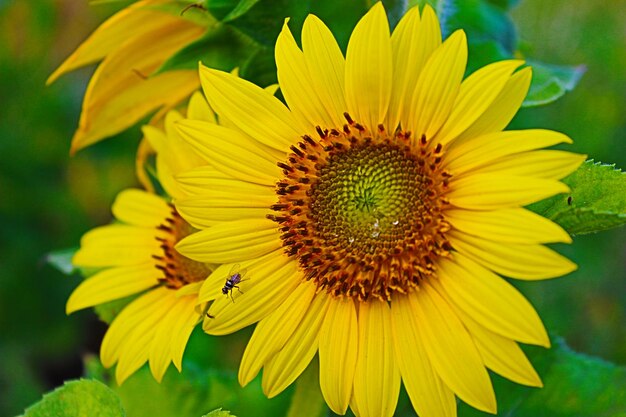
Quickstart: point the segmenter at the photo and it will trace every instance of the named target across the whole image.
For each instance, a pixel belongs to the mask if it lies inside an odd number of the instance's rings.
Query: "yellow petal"
[[[216,115],[210,107],[201,91],[197,91],[190,98],[187,110],[187,118],[194,120],[199,120],[206,121],[212,123],[217,123],[217,119]]]
[[[119,11],[104,22],[84,41],[78,47],[50,76],[46,82],[48,86],[62,75],[75,69],[98,61],[127,41],[130,37],[139,36],[156,30],[180,19],[178,17],[145,7],[155,3],[154,0],[139,1]]]
[[[184,302],[185,306],[181,311],[181,313],[173,324],[171,329],[169,341],[170,345],[170,350],[172,361],[177,369],[180,371],[182,370],[182,359],[185,348],[190,337],[198,321],[198,317],[194,307],[196,299],[196,296],[190,297],[182,297],[185,299],[180,303]]]
[[[281,169],[276,165],[278,160],[266,152],[252,140],[234,130],[207,122],[191,120],[183,120],[177,124],[179,131],[184,139],[207,161],[228,175],[242,180],[265,185],[274,184],[282,175]]]
[[[262,388],[267,397],[271,398],[279,394],[295,380],[306,368],[317,351],[320,330],[327,310],[330,298],[326,293],[321,292],[315,296],[297,327],[280,351],[275,354],[264,367],[262,382]]]
[[[193,303],[189,305],[184,298],[175,297],[172,291],[169,295],[172,300],[171,305],[164,317],[160,320],[156,326],[152,342],[150,344],[150,348],[148,352],[148,359],[151,372],[156,381],[160,383],[172,359],[172,355],[170,341],[175,328],[175,324],[180,316],[184,314],[187,307],[194,308]]]
[[[152,32],[133,38],[108,55],[98,67],[91,79],[84,97],[79,126],[72,140],[72,153],[103,138],[118,132],[134,124],[148,113],[162,107],[167,107],[177,104],[198,88],[198,77],[195,71],[184,70],[172,71],[149,77],[168,57],[185,45],[198,38],[206,29],[183,19],[177,20]],[[154,42],[155,37],[161,41]]]
[[[345,414],[351,397],[358,347],[358,327],[357,316],[354,301],[350,298],[343,299],[332,299],[329,305],[327,313],[320,333],[319,348],[320,374],[320,387],[325,400],[331,410],[338,414]]]
[[[155,227],[164,223],[168,217],[172,216],[172,209],[163,198],[139,189],[127,189],[119,193],[112,207],[112,212],[117,219],[128,224],[147,227]]]
[[[180,174],[176,176],[177,181],[184,192],[189,195],[201,195],[208,194],[210,190],[221,192],[233,191],[246,193],[247,192],[258,196],[264,192],[274,194],[274,185],[261,185],[239,180],[223,173],[210,166],[201,166]]]
[[[426,62],[430,56],[441,44],[441,34],[439,22],[434,12],[430,6],[426,5],[423,11],[423,15],[421,21],[418,7],[411,8],[400,21],[394,30],[391,38],[393,59],[393,82],[391,99],[387,116],[387,126],[392,132],[401,122],[404,128],[410,116],[409,112],[414,90],[418,79]]]
[[[168,138],[164,131],[159,128],[155,126],[149,125],[143,125],[142,128],[142,132],[150,147],[154,153],[160,154],[166,151],[167,144]]]
[[[421,325],[417,320],[407,296],[399,295],[393,299],[391,307],[395,354],[405,387],[415,411],[422,417],[456,417],[456,400],[453,392],[442,381],[430,362],[417,328]]]
[[[469,139],[493,132],[501,131],[507,126],[519,109],[528,91],[532,76],[532,71],[530,67],[526,67],[512,75],[498,96],[481,116],[467,129],[456,138],[454,142],[459,144]]]
[[[543,385],[539,376],[536,372],[524,353],[516,342],[512,340],[490,331],[477,323],[464,313],[460,312],[458,313],[474,340],[477,348],[486,366],[493,371],[510,380],[520,384],[535,387],[540,387]]]
[[[158,284],[158,279],[163,275],[160,271],[156,269],[153,262],[144,263],[144,264],[106,269],[88,278],[77,287],[70,296],[67,302],[66,309],[66,314],[85,308],[90,307],[121,298],[140,292]]]
[[[447,195],[449,202],[454,206],[467,209],[484,210],[494,210],[522,206],[547,198],[560,193],[565,193],[570,191],[568,186],[558,181],[519,176],[498,175],[496,172],[486,174],[477,174],[457,179],[453,178],[450,184],[451,191]]]
[[[153,254],[160,253],[161,242],[157,241],[158,231],[150,229],[133,226],[115,224],[96,228],[85,234],[81,240],[81,247],[72,258],[72,263],[77,266],[112,266],[135,265],[151,260]]]
[[[105,138],[113,135],[133,125],[149,113],[161,107],[170,107],[180,102],[199,86],[196,72],[184,70],[166,72],[147,79],[141,79],[134,84],[107,97],[96,107],[85,101],[81,112],[79,126],[72,139],[71,152],[74,153]],[[85,100],[89,97],[85,96]]]
[[[436,142],[444,144],[450,142],[475,122],[487,109],[500,93],[516,68],[524,63],[519,60],[507,60],[490,64],[474,72],[462,83],[452,111],[441,129],[436,136]]]
[[[279,100],[252,83],[227,73],[211,69],[202,65],[200,65],[200,77],[203,89],[209,103],[219,116],[227,119],[251,137],[268,146],[282,152],[286,151],[290,145],[296,142],[302,133],[298,124],[289,111]]]
[[[212,303],[208,313],[215,318],[206,318],[203,325],[203,330],[209,334],[220,335],[232,333],[258,321],[264,318],[270,313],[275,310],[300,283],[302,278],[296,262],[283,255],[262,264],[249,266],[239,289],[233,289],[232,294],[223,295]],[[226,275],[222,283],[218,288],[222,288],[228,275]]]
[[[172,305],[169,309],[165,318],[158,323],[156,332],[149,351],[149,359],[150,369],[155,379],[160,382],[170,362],[173,362],[180,372],[181,366],[182,356],[189,337],[197,322],[197,315],[195,311],[195,296],[178,297],[176,294]]]
[[[519,244],[494,242],[457,231],[449,231],[448,236],[452,245],[457,251],[483,266],[499,274],[513,278],[529,280],[538,280],[558,277],[574,271],[577,267],[574,263],[545,246],[537,244]]]
[[[226,192],[212,192],[208,195],[189,197],[177,201],[176,206],[180,214],[195,228],[202,229],[216,225],[223,222],[232,221],[242,219],[254,219],[265,218],[267,214],[273,213],[269,208],[276,200],[275,193],[264,193],[260,195],[240,193],[234,191]]]
[[[353,400],[358,409],[358,415],[366,417],[389,417],[393,415],[397,404],[401,379],[394,355],[389,307],[386,302],[376,300],[359,304],[358,328],[359,346],[354,381]]]
[[[520,243],[547,243],[560,242],[571,243],[571,237],[557,224],[543,217],[523,208],[510,208],[490,211],[474,211],[462,209],[453,209],[445,211],[445,217],[453,227],[465,233],[494,241]]]
[[[222,223],[210,228],[192,234],[180,240],[176,246],[176,250],[187,257],[201,262],[222,264],[235,262],[258,257],[281,247],[282,243],[275,222],[264,218],[258,219],[245,219]]]
[[[206,161],[199,155],[195,151],[180,135],[178,131],[177,123],[185,118],[177,111],[173,110],[166,114],[164,124],[166,135],[166,140],[163,146],[157,150],[157,158],[163,159],[168,166],[173,175],[190,170],[198,166],[205,165]],[[159,171],[159,180],[162,175]]]
[[[179,133],[173,127],[173,123],[184,118],[177,111],[173,110],[167,113],[165,117],[165,132],[159,128],[149,125],[142,126],[142,132],[156,153],[156,167],[159,182],[167,194],[175,199],[185,195],[173,177],[178,173],[192,169],[197,166],[206,164],[206,162],[194,151],[192,147],[181,138]]]
[[[419,77],[411,99],[411,105],[410,116],[406,127],[418,138],[425,134],[427,139],[432,139],[446,121],[452,109],[459,91],[467,60],[467,43],[465,33],[459,29],[451,35],[439,48],[432,53]]]
[[[572,143],[571,139],[560,132],[538,129],[497,132],[481,136],[461,143],[453,142],[445,155],[445,167],[454,175],[459,175],[480,166],[496,161],[503,157],[546,147],[561,143]]]
[[[134,300],[123,309],[113,321],[110,326],[103,339],[100,350],[101,360],[104,367],[108,368],[114,365],[119,358],[123,350],[124,345],[138,324],[146,321],[153,312],[151,307],[157,305],[159,301],[164,298],[169,290],[164,287],[161,287],[154,290],[150,291]]]
[[[116,370],[116,380],[120,385],[131,375],[148,360],[151,348],[154,342],[155,336],[160,329],[168,312],[172,309],[175,299],[173,292],[169,292],[156,303],[148,308],[150,314],[142,321],[137,323],[126,340],[124,340]]]
[[[240,385],[245,386],[257,375],[263,365],[280,350],[289,339],[307,311],[316,291],[316,285],[306,282],[297,286],[291,294],[273,311],[265,318],[260,321],[256,327],[244,352],[240,365],[238,376]]]
[[[330,128],[335,127],[332,118],[321,101],[313,84],[302,52],[297,45],[287,25],[288,19],[286,19],[281,32],[278,37],[275,49],[275,55],[278,79],[282,93],[293,115],[299,119],[301,125],[311,134],[315,134],[315,126],[320,126],[324,128]]]
[[[429,285],[424,282],[418,291],[408,296],[417,320],[421,325],[417,327],[427,353],[433,367],[447,386],[451,388],[460,399],[477,409],[496,414],[496,401],[490,379],[479,354],[470,336],[464,326],[445,300]]]
[[[530,386],[541,387],[542,385],[540,378],[527,358],[517,343],[509,338],[493,332],[481,325],[469,314],[460,309],[452,300],[449,294],[444,291],[440,285],[436,285],[440,295],[446,300],[463,323],[472,337],[481,356],[485,364],[485,366],[504,377],[521,384]]]
[[[500,158],[487,164],[473,170],[472,173],[489,173],[496,172],[499,174],[507,175],[524,176],[548,179],[561,179],[573,172],[583,163],[587,156],[558,150],[541,150],[537,151],[527,152]]]
[[[377,131],[378,125],[384,122],[390,101],[392,81],[392,63],[391,44],[388,21],[382,2],[377,2],[359,22],[353,31],[347,49],[345,71],[345,95],[348,112],[353,119],[366,126],[373,132]]]
[[[346,122],[343,113],[347,111],[347,106],[345,100],[345,63],[343,55],[331,32],[320,19],[313,15],[309,15],[305,20],[302,31],[302,42],[304,57],[314,88],[321,100],[327,108],[335,126],[341,126]]]
[[[226,264],[222,264],[214,268],[211,273],[203,282],[198,294],[197,305],[201,305],[209,301],[224,297],[222,290],[227,279],[231,277],[232,273],[246,271],[250,268],[263,268],[267,265],[273,265],[277,268],[284,265],[285,260],[283,249],[279,249],[259,257],[253,259],[240,261]],[[236,290],[235,295],[239,294]]]
[[[439,280],[432,283],[440,292],[445,291],[452,303],[480,324],[488,329],[508,338],[524,342],[548,347],[550,342],[548,336],[539,316],[524,296],[505,280],[458,253],[455,252],[453,260],[442,259],[439,265]]]

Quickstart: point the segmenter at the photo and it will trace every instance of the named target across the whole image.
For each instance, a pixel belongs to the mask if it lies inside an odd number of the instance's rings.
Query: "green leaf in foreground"
[[[110,417],[122,417],[126,415],[119,398],[113,391],[101,382],[93,380],[85,380],[81,379],[67,382],[61,387],[45,395],[41,401],[30,407],[26,411],[23,417],[80,417],[87,416]]]
[[[51,252],[45,255],[45,260],[46,262],[62,273],[66,275],[70,275],[75,271],[75,267],[72,263],[72,259],[78,248],[69,248]]]
[[[238,383],[236,371],[212,369],[200,369],[194,362],[184,360],[182,375],[171,365],[161,383],[156,382],[150,372],[148,366],[143,366],[119,387],[114,381],[114,369],[104,369],[97,357],[89,357],[86,362],[86,368],[91,376],[98,377],[110,382],[111,387],[119,397],[126,411],[129,416],[172,417],[201,417],[211,410],[222,408],[237,416],[285,416],[286,403],[289,399],[292,389],[272,399],[267,399],[262,392],[260,378],[257,378],[243,388]]]
[[[547,374],[543,377],[544,388],[534,392],[524,403],[515,416],[522,417],[535,417],[548,416],[552,417],[597,416],[626,417],[626,369],[602,360],[572,351],[563,343],[558,343],[554,350],[554,360]]]
[[[585,65],[571,66],[552,65],[536,62],[527,62],[533,69],[533,74],[532,81],[529,92],[522,106],[529,107],[544,105],[557,100],[567,92],[573,90],[580,80],[586,69]]]
[[[207,414],[201,417],[237,417],[233,415],[228,411],[223,410],[220,408],[221,409],[214,410]]]
[[[561,194],[531,205],[530,209],[552,220],[560,225],[570,234],[582,234],[600,231],[616,227],[626,223],[626,174],[611,165],[587,161],[576,171],[563,180],[571,189],[571,194]]]
[[[626,417],[626,368],[615,365],[602,360],[572,351],[563,341],[558,340],[550,350],[535,348],[529,356],[540,375],[544,384],[543,388],[531,388],[518,385],[498,377],[493,377],[498,403],[498,416],[536,417]],[[492,416],[460,403],[458,417]]]

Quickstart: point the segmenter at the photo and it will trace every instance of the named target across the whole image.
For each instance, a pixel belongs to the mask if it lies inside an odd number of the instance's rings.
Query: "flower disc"
[[[286,177],[277,185],[278,203],[271,208],[281,213],[268,217],[281,224],[283,244],[288,254],[297,257],[307,279],[313,279],[319,286],[335,296],[348,296],[363,300],[374,297],[388,301],[394,291],[405,293],[435,271],[434,260],[449,253],[450,246],[443,234],[450,228],[441,212],[447,201],[441,196],[447,187],[449,175],[439,167],[441,146],[429,147],[425,136],[416,142],[407,134],[399,130],[389,135],[382,126],[374,133],[354,121],[346,113],[347,122],[342,131],[318,129],[319,141],[307,136],[296,146],[291,147],[292,153],[286,163],[279,163]]]

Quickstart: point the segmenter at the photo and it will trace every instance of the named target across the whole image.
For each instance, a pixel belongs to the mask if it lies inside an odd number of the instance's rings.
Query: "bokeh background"
[[[100,22],[120,6],[114,3],[89,6],[87,1],[65,0],[12,1],[0,0],[0,415],[18,415],[45,392],[83,374],[83,359],[97,352],[105,327],[90,310],[67,317],[64,312],[65,300],[81,279],[78,275],[66,276],[46,263],[47,252],[77,246],[81,233],[110,220],[109,207],[118,191],[137,184],[134,175],[134,155],[140,136],[138,127],[69,157],[69,142],[77,123],[84,89],[93,68],[78,70],[46,88],[45,79]],[[522,42],[521,54],[543,61],[558,64],[585,64],[588,69],[577,89],[547,107],[521,110],[511,127],[544,127],[565,132],[576,141],[570,149],[626,169],[626,0],[599,0],[592,2],[580,0],[524,0],[512,12]],[[553,335],[560,335],[575,349],[626,366],[626,228],[577,237],[572,245],[557,248],[579,264],[579,270],[564,278],[536,283],[516,283],[534,304]],[[189,352],[226,369],[236,369],[247,331],[233,337],[236,349],[223,350],[210,339],[195,333]]]

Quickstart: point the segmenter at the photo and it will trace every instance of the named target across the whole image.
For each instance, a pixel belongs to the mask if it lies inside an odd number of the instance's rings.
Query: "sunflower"
[[[288,106],[245,80],[201,66],[200,79],[210,105],[232,128],[196,121],[178,122],[181,135],[210,165],[180,174],[176,179],[193,193],[174,202],[181,216],[200,231],[183,238],[175,248],[193,260],[221,264],[202,285],[198,301],[212,303],[202,326],[208,334],[221,335],[258,323],[240,362],[239,381],[245,386],[263,369],[262,384],[265,395],[274,397],[296,380],[317,353],[319,357],[321,392],[332,411],[343,415],[349,406],[357,416],[392,416],[402,382],[419,416],[456,416],[456,396],[477,409],[496,413],[496,401],[487,368],[519,384],[541,387],[541,380],[516,342],[549,347],[549,338],[533,306],[502,276],[526,280],[553,278],[572,272],[577,266],[542,244],[572,241],[562,228],[522,206],[568,190],[559,180],[578,167],[584,156],[542,148],[572,141],[563,134],[547,130],[503,131],[527,94],[532,70],[516,59],[484,66],[463,80],[467,57],[466,34],[458,30],[442,43],[438,20],[431,7],[409,9],[391,35],[383,5],[377,2],[359,22],[351,35],[345,59],[329,29],[314,15],[303,23],[301,50],[285,22],[275,48],[279,85]],[[225,281],[238,284],[222,294]]]
[[[102,23],[53,73],[46,82],[50,84],[64,74],[86,65],[101,61],[89,82],[84,98],[78,127],[72,140],[72,153],[80,149],[128,128],[153,111],[159,110],[155,119],[159,119],[168,111],[186,99],[200,87],[196,70],[177,70],[153,74],[165,61],[180,49],[198,39],[206,32],[208,14],[185,9],[185,4],[174,0],[140,0],[121,10]]]
[[[167,197],[163,197],[138,189],[126,189],[118,195],[111,209],[118,222],[91,230],[83,236],[80,248],[73,258],[73,265],[82,268],[98,268],[97,272],[78,286],[68,299],[66,310],[68,314],[78,310],[136,294],[141,294],[126,306],[113,321],[104,338],[101,348],[101,360],[105,367],[110,367],[117,363],[116,378],[119,385],[147,361],[155,379],[160,382],[171,361],[180,371],[184,349],[192,331],[199,320],[201,310],[197,306],[197,295],[201,284],[213,269],[213,265],[188,259],[174,249],[175,244],[195,230],[178,213]],[[172,110],[166,117],[165,132],[150,126],[144,127],[144,133],[157,152],[157,171],[161,185],[170,196],[181,197],[185,193],[173,182],[173,176],[180,170],[187,170],[207,162],[198,158],[180,138],[173,124],[184,117]],[[214,120],[214,116],[200,93],[196,93],[190,100],[187,117],[203,120]]]

